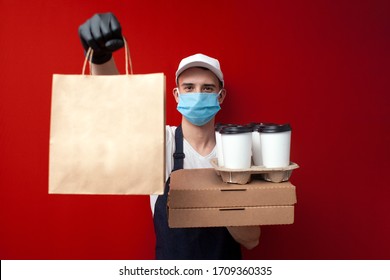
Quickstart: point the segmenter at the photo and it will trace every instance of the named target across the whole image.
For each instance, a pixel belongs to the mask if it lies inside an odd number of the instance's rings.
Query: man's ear
[[[178,88],[174,88],[173,90],[173,94],[177,104],[178,102],[179,104],[179,98],[178,94],[179,94]]]
[[[219,104],[222,104],[226,96],[226,89],[222,89],[220,93],[218,98]]]

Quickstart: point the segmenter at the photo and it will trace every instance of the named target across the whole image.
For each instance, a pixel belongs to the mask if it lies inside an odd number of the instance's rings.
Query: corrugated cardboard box
[[[294,222],[294,205],[296,202],[296,197],[295,186],[289,182],[277,183],[273,183],[260,180],[252,180],[250,184],[242,185],[224,183],[216,173],[214,169],[184,169],[176,171],[171,174],[170,189],[168,201],[169,226],[173,228],[182,227],[202,227],[225,226],[262,225],[291,224]]]

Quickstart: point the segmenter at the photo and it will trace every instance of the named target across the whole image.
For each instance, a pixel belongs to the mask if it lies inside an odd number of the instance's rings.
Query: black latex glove
[[[123,47],[124,45],[121,32],[121,27],[119,22],[116,18],[114,14],[110,13],[106,13],[102,14],[96,14],[79,27],[79,35],[83,46],[86,52],[90,46],[93,50],[92,62],[96,64],[102,64],[110,60],[112,56],[112,52],[117,50]]]

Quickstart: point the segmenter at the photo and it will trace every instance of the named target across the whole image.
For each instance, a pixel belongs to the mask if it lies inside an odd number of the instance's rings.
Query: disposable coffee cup
[[[250,127],[242,126],[227,126],[220,130],[222,142],[223,152],[224,167],[232,169],[246,169],[251,167],[251,160],[252,138],[252,130]]]
[[[266,126],[274,125],[276,124],[270,123],[257,123],[252,126],[252,160],[254,165],[257,166],[263,166],[262,152],[261,147],[261,142],[260,133],[262,128]]]
[[[270,125],[266,125],[263,127],[259,128],[260,134],[262,162],[265,168],[281,168],[289,166],[290,162],[290,155],[291,133],[291,127],[289,124],[285,124],[281,125],[272,124]]]
[[[247,124],[246,124],[243,126],[250,128],[252,132],[252,137],[251,152],[251,164],[253,164],[253,153],[254,149],[253,145],[254,145],[253,141],[255,136],[253,134],[254,129],[258,123],[252,122]]]
[[[218,166],[224,166],[223,153],[222,142],[220,130],[224,127],[224,124],[218,123],[215,126],[216,147],[217,151],[217,156]]]

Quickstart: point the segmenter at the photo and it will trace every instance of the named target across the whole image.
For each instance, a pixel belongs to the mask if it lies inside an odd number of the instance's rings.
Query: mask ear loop
[[[175,97],[176,102],[179,103],[179,99],[181,94],[180,95],[179,88],[177,87],[173,89],[173,93]],[[176,90],[176,94],[175,92]],[[177,101],[176,99],[177,97]]]
[[[221,104],[223,100],[221,100],[222,96],[222,91],[225,91],[225,89],[224,88],[220,89],[220,91],[218,92],[217,99],[219,104]]]
[[[222,96],[221,93],[223,89],[222,89],[218,92],[217,96],[218,102],[219,100]]]

